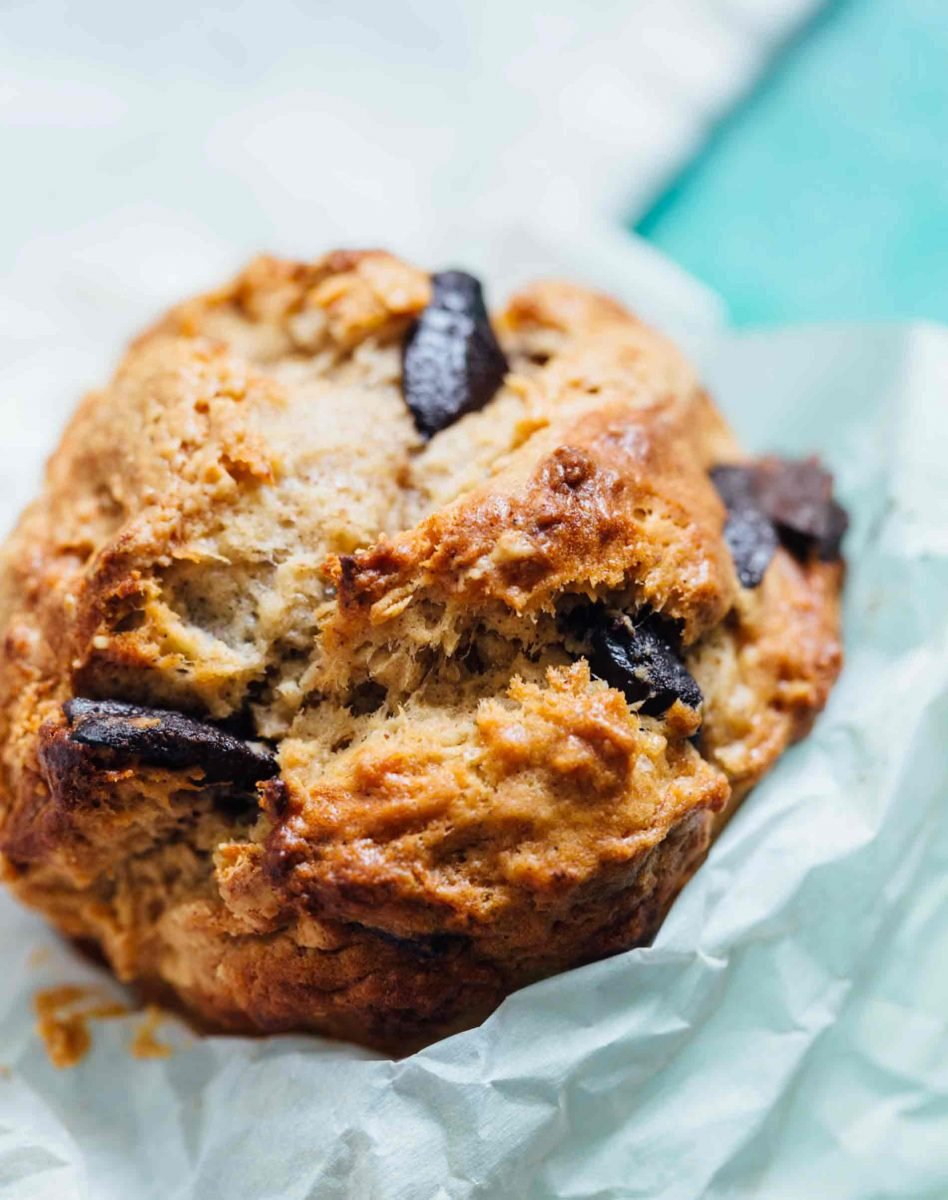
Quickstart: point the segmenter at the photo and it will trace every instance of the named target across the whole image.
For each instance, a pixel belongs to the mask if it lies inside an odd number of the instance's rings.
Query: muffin
[[[677,349],[609,299],[568,283],[538,282],[489,319],[478,281],[460,270],[429,275],[382,252],[341,252],[307,264],[259,258],[225,289],[180,304],[132,345],[109,386],[83,399],[48,466],[44,488],[3,548],[0,588],[3,660],[0,676],[0,845],[7,884],[68,936],[98,947],[120,979],[179,1002],[207,1028],[246,1032],[311,1030],[401,1052],[483,1019],[513,988],[649,941],[731,809],[815,719],[841,666],[838,613],[845,515],[818,460],[748,459]]]

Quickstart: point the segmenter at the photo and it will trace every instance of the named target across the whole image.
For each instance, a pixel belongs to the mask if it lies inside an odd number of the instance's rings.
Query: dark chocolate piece
[[[841,556],[842,540],[849,526],[849,517],[845,508],[835,499],[831,499],[828,508],[824,531],[817,543],[816,547],[818,555],[822,561],[830,562],[839,560]]]
[[[750,588],[759,584],[776,544],[776,538],[799,559],[805,560],[815,553],[822,561],[836,561],[840,556],[842,539],[848,527],[848,514],[834,498],[832,476],[816,459],[790,460],[768,457],[750,465],[723,465],[711,469],[711,478],[729,512],[724,532],[741,583]]]
[[[740,583],[745,587],[753,588],[759,585],[777,547],[777,533],[772,521],[761,509],[755,495],[755,472],[753,468],[736,465],[723,465],[711,469],[711,478],[727,509],[724,537],[729,548]]]
[[[571,614],[571,626],[576,636],[585,644],[591,672],[625,694],[630,703],[639,704],[641,713],[660,717],[677,699],[690,708],[698,708],[703,698],[699,686],[680,660],[674,644],[676,639],[672,630],[653,613],[637,623],[627,616],[608,612],[602,605],[593,605]]]
[[[200,768],[207,783],[230,782],[250,789],[259,781],[277,776],[278,768],[275,758],[263,748],[178,712],[139,706],[119,701],[76,698],[64,704],[64,712],[70,724],[69,737],[71,741],[108,752],[110,761],[120,764],[135,762],[148,766],[177,770]]]
[[[434,275],[432,300],[413,327],[406,340],[403,353],[403,393],[418,429],[426,437],[430,437],[465,414],[483,408],[500,386],[509,366],[491,327],[478,279],[461,271],[451,270]]]
[[[741,507],[758,505],[755,494],[755,469],[753,465],[727,464],[713,467],[710,471],[710,477],[720,497],[729,511]]]
[[[803,556],[814,550],[824,558],[837,557],[843,534],[848,524],[848,519],[843,508],[832,498],[833,482],[831,474],[814,458],[794,461],[767,457],[757,464],[755,475],[755,489],[759,504],[775,523],[783,541],[791,551]]]
[[[772,522],[758,508],[746,507],[729,511],[724,530],[724,537],[731,553],[740,583],[746,588],[756,588],[762,581],[766,570],[775,552],[778,542],[777,533]]]

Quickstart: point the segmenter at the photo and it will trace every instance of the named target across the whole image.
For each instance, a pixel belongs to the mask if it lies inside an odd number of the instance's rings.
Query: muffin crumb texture
[[[191,1011],[204,1026],[236,1031],[314,1030],[401,1053],[484,1018],[515,987],[648,941],[727,814],[821,710],[840,666],[838,612],[844,515],[818,462],[749,461],[676,348],[608,299],[566,283],[536,283],[488,320],[477,281],[456,270],[431,277],[385,253],[340,251],[307,265],[259,258],[227,288],[180,305],[133,344],[108,387],[83,399],[49,464],[44,488],[5,546],[0,569],[0,846],[6,883],[69,936],[99,945],[118,976]]]

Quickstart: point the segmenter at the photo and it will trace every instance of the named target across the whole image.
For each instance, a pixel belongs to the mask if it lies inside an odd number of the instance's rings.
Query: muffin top
[[[13,887],[75,935],[97,939],[120,974],[170,986],[212,1020],[242,1028],[317,1027],[374,1040],[453,1021],[472,995],[488,1006],[513,985],[647,937],[705,847],[713,822],[807,729],[838,671],[839,540],[845,523],[818,462],[748,461],[687,363],[670,343],[608,299],[567,283],[537,283],[489,320],[477,281],[457,270],[430,276],[382,252],[342,252],[305,264],[259,258],[227,288],[180,305],[134,343],[108,388],[83,400],[49,465],[45,487],[4,549],[0,588],[4,662],[0,683],[3,813],[0,837]]]

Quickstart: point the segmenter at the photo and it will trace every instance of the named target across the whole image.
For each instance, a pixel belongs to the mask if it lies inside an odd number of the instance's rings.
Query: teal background
[[[805,320],[927,318],[948,321],[948,0],[833,0],[787,47],[751,96],[721,125],[704,150],[637,226],[636,230],[723,296],[738,325]]]

